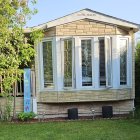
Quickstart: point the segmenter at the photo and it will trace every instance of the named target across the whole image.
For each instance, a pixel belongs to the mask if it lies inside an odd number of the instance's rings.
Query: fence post
[[[16,85],[17,87],[16,83],[16,81],[13,85],[14,100],[13,111],[13,118],[17,117],[16,116]]]

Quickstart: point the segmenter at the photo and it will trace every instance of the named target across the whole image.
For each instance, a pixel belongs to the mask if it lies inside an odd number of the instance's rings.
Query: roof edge
[[[66,18],[71,15],[73,15],[77,13],[80,13],[82,11],[86,11],[91,12],[97,14],[101,16],[103,16],[107,18],[112,18],[109,20],[114,20],[112,19],[117,20],[119,20],[117,21],[123,23],[124,21],[124,24],[128,24],[129,25],[128,28],[130,25],[130,29],[132,25],[134,29],[135,29],[137,30],[135,31],[140,30],[140,24],[139,24],[132,22],[119,18],[112,16],[99,12],[92,10],[88,8],[84,8],[86,9],[82,9],[78,11],[68,14],[62,17],[60,17],[56,19],[49,21],[45,23],[39,24],[39,25],[27,28],[25,30],[29,32],[29,31],[31,28],[38,29],[45,29],[49,26],[47,25],[51,25],[52,24],[52,27],[57,26],[57,25],[53,24],[51,23],[56,23],[54,22],[60,21],[64,18]],[[60,25],[63,23],[57,22],[59,23],[57,24]],[[83,18],[85,17],[81,18],[81,19],[85,19]],[[63,25],[64,24],[65,24],[64,22]],[[117,23],[116,25],[118,25]]]

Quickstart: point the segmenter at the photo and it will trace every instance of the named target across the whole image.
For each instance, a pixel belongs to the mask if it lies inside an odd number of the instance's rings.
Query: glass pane
[[[120,85],[126,85],[127,83],[127,40],[120,40]]]
[[[81,46],[82,60],[82,86],[92,86],[92,58],[91,53],[92,55],[91,46],[91,40],[82,40],[81,42]]]
[[[100,58],[99,63],[100,78],[100,86],[105,86],[106,84],[106,75],[105,60],[105,43],[104,38],[99,38],[99,60]]]
[[[64,43],[64,87],[72,87],[72,40],[65,40]]]
[[[44,87],[53,87],[54,86],[53,81],[53,67],[52,52],[52,41],[46,41],[48,42],[43,42],[43,60],[44,74]]]
[[[106,43],[107,47],[106,45],[106,50],[107,64],[107,80],[108,78],[107,83],[108,81],[107,86],[111,86],[112,72],[112,66],[111,68],[112,64],[111,66],[112,62],[112,57],[111,53],[112,49],[111,46],[111,42],[110,38],[107,38],[106,40],[107,42]]]

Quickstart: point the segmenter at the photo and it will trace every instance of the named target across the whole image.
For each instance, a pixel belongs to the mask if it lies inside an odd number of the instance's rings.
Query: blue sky
[[[139,10],[140,6],[140,0],[38,0],[38,2],[35,7],[37,8],[39,12],[34,16],[32,18],[27,24],[28,27],[36,26],[36,25],[44,23],[49,21],[55,19],[82,9],[87,8],[100,12],[113,16],[127,20],[133,22],[140,24],[140,14]]]

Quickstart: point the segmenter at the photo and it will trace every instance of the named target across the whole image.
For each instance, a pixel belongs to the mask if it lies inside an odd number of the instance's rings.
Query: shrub
[[[10,97],[5,97],[7,98],[3,98],[5,102],[3,103],[5,104],[1,104],[0,102],[0,121],[11,121],[11,114],[12,110],[11,101],[12,101]]]
[[[136,119],[140,119],[140,106],[137,106],[134,114],[134,118]]]
[[[17,115],[19,116],[17,116],[20,121],[27,121],[36,117],[36,114],[34,112],[30,112],[26,113],[24,112],[22,112]]]
[[[140,106],[136,106],[135,110],[134,111],[130,111],[128,117],[126,118],[131,119],[140,119]]]

